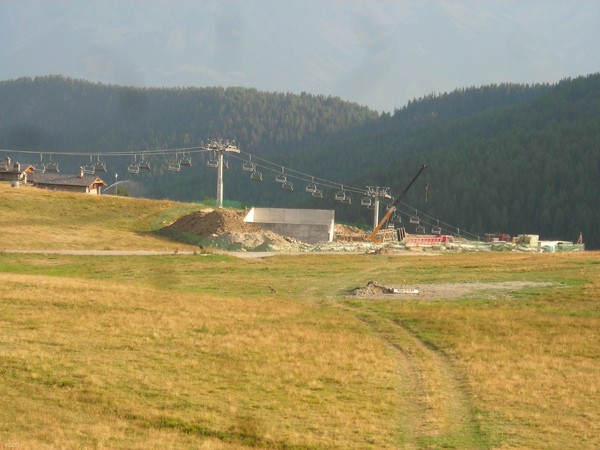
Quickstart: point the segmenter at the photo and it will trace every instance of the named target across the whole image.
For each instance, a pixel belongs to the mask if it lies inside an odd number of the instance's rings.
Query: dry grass
[[[201,205],[110,196],[99,196],[43,190],[27,186],[11,189],[9,182],[0,182],[0,226],[1,236],[0,249],[55,249],[116,250],[132,249],[139,250],[157,250],[192,249],[191,246],[174,242],[156,235],[152,231],[167,222],[183,214],[199,209]]]
[[[600,448],[600,254],[479,254],[432,257],[381,255],[288,255],[262,260],[240,260],[220,255],[129,257],[12,255],[0,254],[0,448],[237,448],[260,447],[287,448]],[[71,241],[79,248],[97,247],[159,249],[173,246],[150,235],[153,225],[176,215],[186,205],[130,199],[98,198],[0,186],[0,231],[5,242],[25,242],[21,248],[62,248]],[[344,294],[371,279],[386,284],[523,281],[551,283],[545,286],[515,291],[479,292],[460,299],[414,300],[360,300]],[[104,211],[94,228],[87,228],[89,215]],[[34,207],[36,219],[21,212]]]
[[[96,446],[138,448],[195,447],[210,439],[228,443],[292,448],[296,446],[393,447],[396,399],[394,364],[377,340],[333,311],[270,298],[259,300],[216,297],[181,293],[173,295],[147,288],[132,288],[115,283],[34,275],[0,274],[0,282],[4,287],[1,313],[2,407],[0,442],[34,448]]]

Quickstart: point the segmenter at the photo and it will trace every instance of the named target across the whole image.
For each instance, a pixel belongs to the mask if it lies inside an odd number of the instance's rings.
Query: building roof
[[[59,185],[68,186],[83,186],[87,187],[96,184],[100,184],[106,186],[106,183],[101,179],[95,175],[85,174],[82,176],[70,174],[53,173],[43,172],[45,173],[35,172],[28,175],[28,180],[35,184]]]
[[[0,164],[0,172],[5,173],[20,174],[33,170],[33,166],[29,164],[22,164],[16,163],[12,164],[12,162],[8,167],[4,164]],[[17,167],[19,167],[19,170],[17,170]]]

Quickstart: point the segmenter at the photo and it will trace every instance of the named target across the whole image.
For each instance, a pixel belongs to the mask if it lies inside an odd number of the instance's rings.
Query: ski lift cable
[[[340,189],[343,184],[322,178],[281,165],[249,153],[241,151],[240,154],[247,155],[248,160],[252,158],[252,161],[257,167],[274,172],[281,173],[282,168],[287,176],[307,183],[314,183],[320,186],[336,189]],[[343,185],[345,191],[360,194],[366,194],[366,190],[351,186]],[[247,161],[246,159],[238,155],[231,155],[232,157],[243,161]],[[259,160],[262,164],[258,163]]]
[[[422,212],[423,211],[417,211],[420,219],[420,223],[426,225],[430,228],[436,226],[446,231],[451,235],[453,231],[457,233],[460,229],[460,234],[469,237],[473,239],[479,240],[481,236],[464,230],[451,224],[444,222]],[[397,206],[396,211],[406,215],[406,216],[410,217],[416,209],[413,207],[403,202],[398,202],[409,210],[410,212],[404,210]],[[424,220],[423,217],[424,217],[430,220]]]

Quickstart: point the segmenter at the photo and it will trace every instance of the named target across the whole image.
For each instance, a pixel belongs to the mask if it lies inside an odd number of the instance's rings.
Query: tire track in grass
[[[400,323],[380,316],[377,312],[346,304],[337,303],[337,305],[354,316],[363,323],[395,352],[398,362],[398,373],[401,397],[398,401],[399,416],[398,435],[398,443],[401,448],[449,448],[466,449],[485,448],[489,446],[478,425],[467,394],[456,369],[442,352],[430,347]]]

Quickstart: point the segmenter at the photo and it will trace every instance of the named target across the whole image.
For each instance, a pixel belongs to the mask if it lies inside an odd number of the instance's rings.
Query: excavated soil
[[[294,244],[294,240],[264,229],[254,224],[243,222],[244,212],[224,209],[216,210],[201,210],[182,217],[165,228],[168,230],[200,237],[206,244],[214,247],[240,251],[273,250],[280,250]]]
[[[509,294],[510,292],[532,287],[543,287],[552,285],[552,283],[519,281],[515,282],[501,282],[483,283],[479,282],[459,283],[417,284],[408,286],[402,285],[385,286],[375,281],[369,281],[365,286],[356,288],[349,293],[349,295],[361,298],[370,299],[419,299],[423,300],[452,299],[467,297],[477,294],[485,294],[486,298]]]
[[[253,224],[244,222],[243,220],[244,212],[222,209],[220,210],[206,210],[198,211],[182,217],[173,222],[169,227],[181,231],[203,237],[209,237],[215,235],[220,235],[227,232],[250,233],[259,233],[265,230]]]

